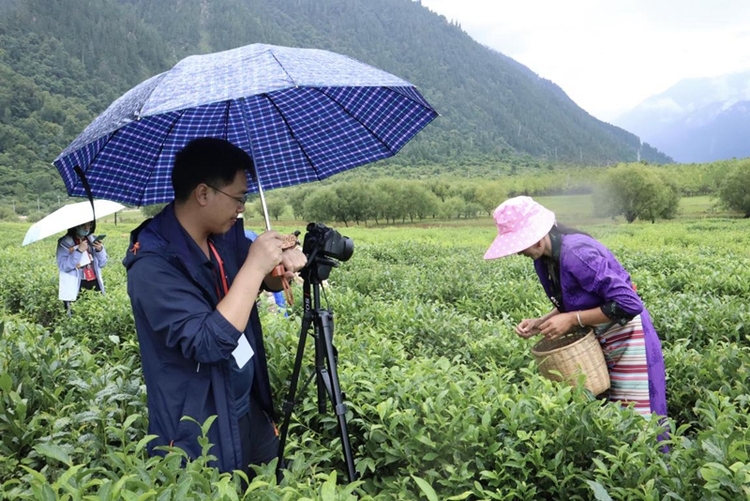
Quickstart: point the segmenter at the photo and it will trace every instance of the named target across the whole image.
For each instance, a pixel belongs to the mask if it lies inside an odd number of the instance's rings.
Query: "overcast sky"
[[[684,78],[707,77],[750,70],[750,0],[422,0],[422,5],[452,21],[456,20],[473,39],[497,50],[523,64],[539,75],[556,83],[582,108],[601,120],[610,120],[634,107],[649,96],[660,93]]]

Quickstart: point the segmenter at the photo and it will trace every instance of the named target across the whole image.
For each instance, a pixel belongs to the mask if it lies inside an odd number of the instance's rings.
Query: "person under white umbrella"
[[[54,235],[66,231],[71,228],[115,213],[126,208],[123,204],[107,200],[98,199],[93,201],[93,209],[90,201],[84,201],[65,205],[51,213],[29,227],[22,243],[22,247]]]
[[[71,303],[77,299],[80,290],[91,289],[104,293],[104,284],[100,270],[107,264],[107,253],[102,243],[103,235],[95,236],[91,234],[97,217],[105,217],[125,208],[122,204],[106,200],[94,200],[65,205],[29,227],[21,246],[25,246],[61,232],[67,232],[57,241],[56,258],[59,274],[59,298],[63,303],[69,316],[72,314]]]
[[[56,257],[59,274],[59,299],[63,301],[68,316],[72,315],[71,303],[77,300],[80,290],[95,290],[104,293],[105,289],[101,269],[107,264],[108,258],[106,250],[102,242],[103,235],[95,236],[90,233],[93,225],[91,221],[69,228],[67,233],[57,241]]]

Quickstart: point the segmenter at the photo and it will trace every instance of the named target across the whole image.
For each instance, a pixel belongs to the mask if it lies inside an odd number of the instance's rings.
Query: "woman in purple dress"
[[[532,258],[540,281],[554,308],[550,312],[539,318],[523,319],[516,327],[516,333],[524,339],[540,334],[549,339],[555,339],[575,329],[587,326],[593,327],[603,350],[610,376],[611,387],[605,398],[623,405],[633,405],[635,410],[645,417],[649,417],[654,413],[662,417],[667,416],[665,371],[660,342],[649,315],[636,291],[629,275],[609,250],[589,235],[555,223],[555,214],[525,195],[505,200],[493,213],[499,233],[485,254],[484,259],[493,259],[518,254]]]

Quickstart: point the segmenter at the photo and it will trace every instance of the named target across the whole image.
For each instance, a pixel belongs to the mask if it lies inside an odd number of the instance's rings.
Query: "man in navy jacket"
[[[273,407],[261,327],[255,303],[261,288],[281,290],[281,278],[269,275],[273,268],[283,263],[287,280],[307,263],[305,255],[295,248],[284,250],[282,237],[274,231],[264,232],[252,243],[246,238],[238,215],[244,211],[247,187],[247,175],[255,172],[250,156],[224,139],[201,138],[192,141],[176,155],[172,176],[175,200],[132,232],[130,245],[124,261],[127,270],[128,290],[135,319],[147,392],[149,416],[149,433],[158,437],[149,443],[149,453],[158,453],[153,447],[170,445],[182,448],[192,459],[200,455],[199,424],[180,418],[188,416],[201,423],[216,415],[207,437],[213,445],[209,452],[217,457],[216,466],[222,471],[241,469],[249,473],[248,464],[262,464],[276,457],[278,442],[273,421]]]

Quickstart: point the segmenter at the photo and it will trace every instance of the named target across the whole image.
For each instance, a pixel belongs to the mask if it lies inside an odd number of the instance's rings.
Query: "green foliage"
[[[495,182],[483,183],[476,188],[476,198],[477,202],[483,211],[487,213],[488,217],[492,215],[495,208],[504,200],[508,198],[506,189],[503,183],[496,181]]]
[[[18,221],[18,215],[9,207],[0,207],[0,221]]]
[[[430,221],[436,219],[470,219],[490,214],[505,198],[520,195],[547,198],[563,194],[589,195],[596,187],[593,206],[586,197],[559,197],[567,203],[578,203],[574,220],[567,220],[570,224],[616,216],[613,210],[602,210],[631,193],[630,188],[625,188],[613,199],[608,194],[608,184],[613,176],[617,182],[623,170],[636,169],[639,183],[636,188],[647,185],[646,192],[653,194],[651,199],[635,194],[643,219],[650,220],[658,218],[672,219],[684,212],[686,217],[692,217],[693,208],[682,206],[705,198],[693,197],[687,200],[683,197],[698,193],[714,193],[723,174],[718,174],[734,167],[739,161],[727,161],[713,164],[657,166],[634,164],[612,168],[558,168],[539,173],[505,174],[488,181],[485,174],[459,178],[452,176],[431,177],[423,169],[414,168],[406,178],[393,179],[375,167],[346,172],[324,182],[272,191],[266,194],[268,204],[291,205],[295,218],[331,222],[380,225],[394,223]],[[719,215],[717,206],[708,208],[711,215]],[[610,188],[619,191],[619,184]]]
[[[165,206],[167,204],[153,204],[151,205],[144,206],[140,208],[140,210],[144,216],[148,218],[156,216]]]
[[[610,215],[614,217],[622,215],[630,223],[640,218],[653,222],[658,218],[664,218],[669,219],[675,216],[679,202],[678,186],[661,173],[652,170],[641,164],[623,164],[615,168],[608,170],[595,193],[595,205],[598,212]]]
[[[267,209],[269,217],[277,220],[286,212],[287,206],[286,202],[280,197],[274,197],[267,200]],[[259,198],[253,205],[253,208],[260,216],[264,216],[263,208]]]
[[[749,220],[735,218],[624,224],[593,224],[582,227],[610,247],[631,274],[661,336],[668,378],[669,440],[656,442],[662,428],[657,420],[646,421],[631,411],[593,399],[582,387],[570,387],[541,378],[529,353],[533,342],[517,338],[512,329],[523,318],[545,313],[550,307],[528,259],[517,257],[485,262],[481,257],[497,231],[488,217],[445,228],[351,226],[345,231],[355,242],[355,255],[332,272],[321,298],[335,313],[335,342],[358,481],[346,484],[337,421],[330,408],[321,415],[313,387],[299,395],[285,453],[292,465],[277,484],[273,464],[258,468],[258,476],[243,491],[240,472],[221,474],[209,465],[211,450],[204,433],[211,422],[202,423],[204,455],[188,462],[180,449],[165,450],[165,457],[147,457],[148,432],[145,389],[123,267],[117,261],[125,254],[130,226],[101,223],[111,261],[103,272],[108,294],[86,293],[74,305],[74,315],[68,319],[58,299],[53,237],[22,248],[18,246],[29,224],[2,223],[0,232],[0,499],[365,499],[384,500],[447,499],[685,499],[744,499],[748,492],[750,324]],[[301,327],[302,304],[293,305],[289,318],[261,309],[275,401],[281,405],[293,366]],[[430,190],[463,200],[472,190],[433,183]],[[305,351],[303,379],[313,370],[313,343]]]
[[[745,217],[750,217],[750,160],[742,160],[731,168],[723,180],[718,192],[718,196],[724,206],[732,210],[735,210],[743,213]]]
[[[93,118],[130,87],[167,69],[184,56],[227,49],[253,43],[320,48],[341,52],[405,78],[417,86],[442,115],[399,152],[398,159],[381,162],[382,168],[392,173],[419,166],[435,173],[465,174],[466,170],[491,174],[544,170],[555,165],[602,165],[635,160],[640,147],[641,157],[657,164],[671,161],[666,155],[640,143],[635,135],[595,119],[576,106],[559,88],[518,63],[473,41],[460,27],[415,2],[403,0],[218,0],[207,3],[197,0],[55,0],[6,0],[0,7],[0,201],[1,206],[17,204],[16,213],[27,216],[31,204],[40,205],[45,213],[59,206],[58,196],[66,191],[51,163]]]
[[[342,222],[346,222],[349,218],[349,214],[345,213],[342,209],[344,202],[337,197],[332,187],[325,187],[311,193],[305,198],[302,210],[301,216],[309,220],[322,221],[334,220],[338,217]]]

